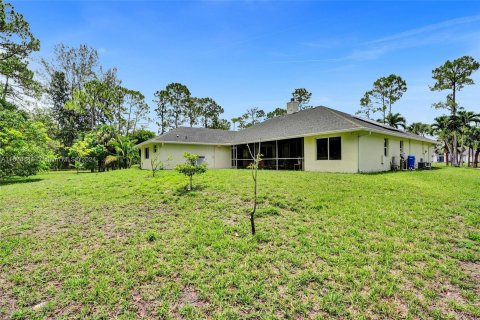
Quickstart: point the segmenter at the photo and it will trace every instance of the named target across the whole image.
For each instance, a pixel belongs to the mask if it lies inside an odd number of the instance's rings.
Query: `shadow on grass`
[[[433,167],[430,169],[423,169],[407,170],[388,171],[374,172],[360,172],[361,175],[374,175],[372,176],[379,175],[390,175],[405,172],[411,172],[434,171],[444,169],[441,167]]]
[[[30,183],[41,181],[44,179],[38,178],[9,178],[11,179],[1,180],[0,181],[0,186],[7,185],[17,184]]]
[[[193,186],[192,190],[188,190],[188,185],[182,187],[178,187],[173,194],[176,196],[183,196],[187,195],[192,192],[201,191],[205,189],[206,189],[206,185],[202,184],[198,184]]]

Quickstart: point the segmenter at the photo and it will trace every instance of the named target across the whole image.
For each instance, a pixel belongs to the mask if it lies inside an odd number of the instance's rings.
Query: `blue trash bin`
[[[412,170],[416,169],[415,168],[415,156],[409,155],[407,159],[407,169]]]

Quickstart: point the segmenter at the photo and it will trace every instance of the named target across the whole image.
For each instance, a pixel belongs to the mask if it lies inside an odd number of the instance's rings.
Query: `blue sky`
[[[62,42],[70,46],[86,43],[98,49],[101,54],[101,63],[106,67],[118,67],[120,77],[126,87],[143,91],[153,110],[153,93],[171,82],[180,82],[188,86],[193,96],[213,98],[225,108],[225,119],[240,115],[248,108],[256,106],[268,111],[286,104],[294,88],[305,87],[313,93],[311,104],[327,106],[353,114],[358,108],[360,98],[378,77],[396,73],[407,81],[408,91],[393,109],[407,117],[407,122],[420,121],[429,122],[442,112],[431,108],[432,103],[442,99],[446,93],[430,92],[428,86],[432,84],[431,70],[445,61],[469,54],[480,60],[480,2],[336,2],[316,1],[298,2],[252,1],[164,2],[146,1],[128,2],[18,1],[12,3],[29,20],[33,32],[41,40],[42,50],[36,57],[50,57],[55,44]],[[468,109],[480,112],[480,70],[474,77],[478,85],[465,88],[459,96],[459,102]]]

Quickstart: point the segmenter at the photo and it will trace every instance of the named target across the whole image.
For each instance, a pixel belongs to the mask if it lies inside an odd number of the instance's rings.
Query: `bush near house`
[[[369,175],[304,172],[261,171],[259,181],[257,233],[251,237],[249,215],[252,204],[251,172],[246,170],[210,170],[196,179],[205,187],[188,193],[183,192],[185,177],[173,171],[163,171],[161,179],[151,177],[151,172],[133,169],[77,175],[73,172],[53,172],[37,176],[34,182],[18,178],[0,186],[0,318],[29,319],[49,318],[188,319],[368,318],[387,319],[408,318],[479,319],[480,207],[479,189],[480,169],[445,168],[430,171],[386,173]],[[441,181],[450,181],[446,189]]]

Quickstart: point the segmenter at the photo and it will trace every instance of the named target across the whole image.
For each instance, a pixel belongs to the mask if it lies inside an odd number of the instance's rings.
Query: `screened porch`
[[[268,141],[257,143],[241,144],[232,146],[232,168],[245,169],[253,162],[253,158],[259,150],[262,155],[262,160],[259,166],[260,169],[281,170],[304,170],[304,138],[295,138],[282,140]]]

